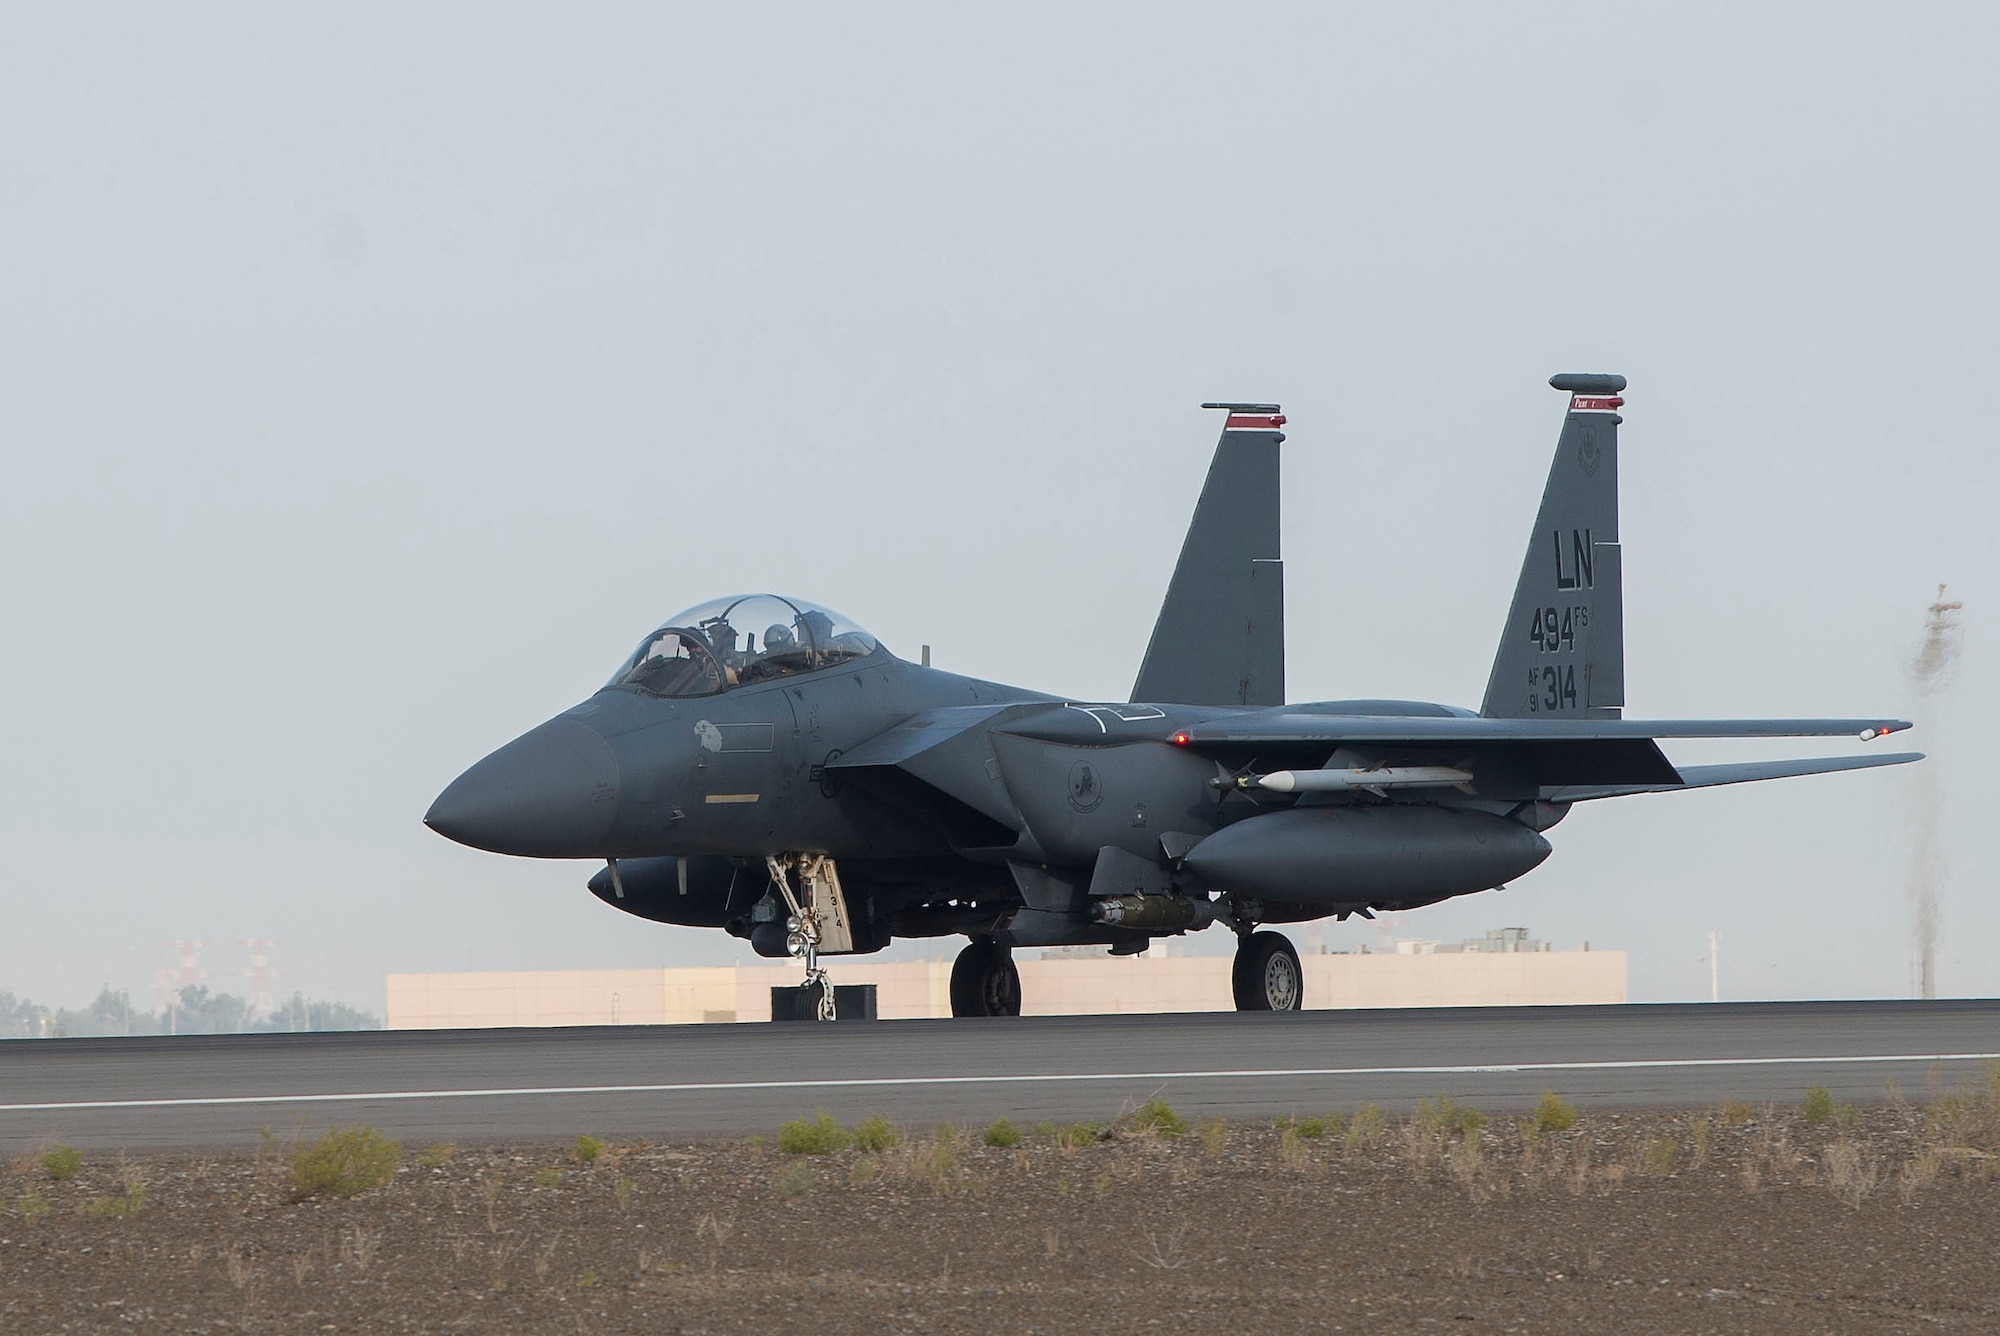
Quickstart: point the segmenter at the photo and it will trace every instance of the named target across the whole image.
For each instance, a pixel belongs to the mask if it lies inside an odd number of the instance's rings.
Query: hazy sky
[[[1292,698],[1395,695],[1477,705],[1561,415],[1553,371],[1628,375],[1622,462],[1630,715],[1887,714],[1915,709],[1902,669],[1938,580],[1969,603],[1963,678],[1909,741],[1936,754],[1948,859],[1942,989],[2000,992],[2000,877],[1984,824],[2000,801],[1992,626],[2000,614],[1999,467],[1986,392],[1996,373],[2000,11],[1989,5],[1429,5],[0,6],[0,987],[78,1004],[105,981],[145,994],[172,938],[205,938],[211,985],[242,991],[243,937],[275,937],[282,984],[379,1008],[387,971],[725,962],[739,942],[617,915],[583,890],[588,865],[507,860],[451,845],[420,825],[431,798],[468,763],[595,689],[660,617],[718,594],[770,587],[835,606],[909,658],[929,642],[941,667],[1093,699],[1128,692],[1219,425],[1202,399],[1276,398],[1289,414],[1284,503]],[[1911,984],[1903,875],[1911,774],[1889,771],[1583,806],[1554,835],[1556,855],[1513,888],[1405,916],[1396,932],[1452,939],[1504,924],[1630,951],[1635,999],[1707,996],[1706,933],[1720,929],[1726,997],[1905,995]],[[1323,931],[1335,949],[1377,936],[1354,923]]]

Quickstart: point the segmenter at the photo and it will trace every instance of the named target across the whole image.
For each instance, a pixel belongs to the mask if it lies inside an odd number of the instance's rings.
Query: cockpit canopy
[[[812,672],[878,651],[878,641],[840,614],[813,604],[766,593],[715,600],[676,615],[647,637],[608,685],[628,685],[657,697],[701,696],[801,673]]]

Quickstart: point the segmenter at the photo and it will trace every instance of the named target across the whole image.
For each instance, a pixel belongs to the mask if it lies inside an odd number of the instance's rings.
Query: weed
[[[820,1172],[809,1164],[795,1161],[784,1166],[773,1180],[773,1186],[780,1195],[789,1199],[798,1199],[810,1193],[820,1182]]]
[[[1045,1249],[1045,1255],[1050,1258],[1058,1256],[1060,1252],[1060,1232],[1055,1226],[1045,1226],[1043,1233],[1043,1238]]]
[[[1932,1185],[1937,1179],[1942,1169],[1942,1158],[1931,1150],[1924,1150],[1906,1161],[1899,1172],[1897,1185],[1899,1197],[1905,1205],[1913,1204],[1918,1191]]]
[[[1725,1127],[1740,1126],[1750,1121],[1754,1112],[1753,1107],[1746,1102],[1733,1098],[1726,1098],[1719,1107],[1718,1113]]]
[[[1439,1133],[1425,1129],[1417,1119],[1413,1118],[1400,1126],[1403,1156],[1407,1166],[1416,1177],[1423,1178],[1441,1148],[1441,1137]]]
[[[578,1137],[574,1148],[575,1158],[586,1164],[593,1164],[605,1151],[605,1144],[597,1138],[585,1134]]]
[[[489,1258],[489,1289],[495,1293],[505,1293],[509,1286],[506,1274],[507,1263],[525,1246],[525,1239],[508,1243],[494,1243]]]
[[[716,1271],[720,1251],[733,1232],[733,1223],[709,1213],[697,1220],[696,1229],[697,1242],[707,1237],[711,1245],[710,1266],[711,1275]]]
[[[1764,1169],[1773,1176],[1780,1176],[1796,1168],[1802,1157],[1790,1145],[1788,1136],[1777,1122],[1774,1112],[1767,1111],[1754,1151],[1762,1158]]]
[[[417,1161],[421,1167],[435,1171],[441,1169],[454,1153],[456,1147],[451,1143],[439,1142],[430,1146],[418,1154]]]
[[[1483,1129],[1487,1119],[1473,1106],[1458,1103],[1450,1097],[1441,1094],[1434,1100],[1420,1100],[1417,1106],[1415,1122],[1424,1131],[1433,1133],[1462,1134]]]
[[[634,1183],[630,1177],[621,1175],[614,1182],[613,1191],[618,1207],[622,1211],[628,1208],[634,1189]]]
[[[865,1152],[879,1153],[894,1146],[898,1138],[895,1129],[884,1116],[877,1114],[865,1119],[854,1128],[853,1135],[857,1147]]]
[[[1024,1135],[1010,1120],[1003,1116],[986,1129],[983,1135],[983,1143],[989,1147],[1006,1149],[1018,1145]]]
[[[577,1283],[579,1289],[588,1289],[596,1286],[597,1278],[594,1269],[587,1269],[579,1279]]]
[[[42,1197],[39,1191],[31,1188],[24,1193],[18,1203],[18,1211],[23,1220],[36,1220],[48,1214],[50,1206],[46,1199]]]
[[[538,1170],[533,1176],[534,1186],[539,1189],[552,1189],[560,1186],[562,1179],[562,1172],[558,1167],[550,1166]]]
[[[1565,1175],[1565,1186],[1572,1196],[1580,1196],[1587,1189],[1591,1176],[1591,1145],[1586,1137],[1576,1142],[1568,1171]]]
[[[1706,1163],[1711,1133],[1712,1121],[1709,1116],[1696,1114],[1690,1118],[1691,1147],[1691,1161],[1694,1166],[1698,1167]]]
[[[1180,1138],[1187,1130],[1187,1122],[1161,1098],[1156,1096],[1143,1103],[1131,1117],[1131,1127],[1140,1134],[1156,1135],[1170,1140]]]
[[[1448,1150],[1447,1157],[1452,1177],[1461,1185],[1470,1188],[1476,1187],[1484,1160],[1483,1153],[1483,1133],[1478,1127],[1468,1128]]]
[[[856,1159],[850,1168],[849,1180],[852,1185],[859,1186],[873,1181],[880,1173],[880,1161],[873,1157],[862,1157]]]
[[[67,1181],[75,1177],[81,1166],[81,1153],[74,1147],[64,1144],[59,1144],[46,1151],[40,1158],[41,1166],[55,1182]]]
[[[1816,1127],[1834,1117],[1834,1099],[1826,1086],[1813,1086],[1808,1089],[1804,1097],[1803,1110],[1805,1121],[1809,1127]]]
[[[129,1179],[124,1194],[100,1196],[79,1207],[80,1213],[96,1218],[109,1218],[124,1219],[137,1215],[143,1207],[147,1196],[147,1187],[137,1179]]]
[[[1670,1173],[1678,1148],[1674,1137],[1667,1136],[1647,1139],[1641,1148],[1640,1163],[1643,1172],[1656,1177],[1663,1177]]]
[[[1196,1121],[1195,1129],[1201,1140],[1205,1151],[1211,1155],[1219,1154],[1225,1148],[1228,1128],[1226,1121],[1218,1117],[1207,1117]]]
[[[1062,1130],[1058,1125],[1051,1121],[1044,1120],[1036,1125],[1034,1131],[1037,1136],[1049,1138],[1053,1140],[1060,1137]]]
[[[1578,1114],[1574,1106],[1550,1090],[1544,1090],[1533,1112],[1533,1125],[1537,1133],[1569,1131],[1575,1126]]]
[[[387,1184],[394,1175],[401,1156],[400,1142],[386,1138],[368,1126],[358,1126],[350,1129],[332,1128],[310,1147],[294,1153],[291,1162],[293,1186],[300,1197],[319,1195],[351,1196]]]
[[[1878,1161],[1864,1156],[1852,1142],[1842,1138],[1829,1145],[1824,1153],[1822,1168],[1825,1185],[1848,1201],[1851,1206],[1858,1209],[1862,1200],[1878,1186],[1881,1176]]]
[[[952,1196],[961,1185],[963,1178],[956,1128],[942,1124],[914,1156],[914,1169],[918,1176],[928,1182],[937,1196]]]
[[[1281,1162],[1290,1169],[1305,1169],[1314,1163],[1314,1156],[1295,1126],[1284,1126],[1280,1132],[1279,1149]]]
[[[352,1224],[342,1233],[339,1254],[342,1262],[351,1264],[358,1270],[366,1270],[378,1252],[383,1236],[383,1231],[370,1231],[357,1224]]]
[[[1140,1255],[1140,1260],[1157,1269],[1179,1269],[1187,1263],[1181,1246],[1188,1231],[1187,1223],[1182,1223],[1169,1233],[1159,1234],[1149,1230],[1143,1234],[1147,1247]]]
[[[816,1111],[813,1119],[802,1119],[784,1123],[778,1131],[778,1149],[785,1154],[824,1154],[846,1150],[853,1142],[853,1136],[843,1128],[823,1108]]]
[[[1299,1136],[1307,1139],[1318,1140],[1324,1138],[1326,1129],[1324,1120],[1317,1117],[1309,1117],[1296,1121],[1296,1131]]]
[[[1371,1149],[1378,1144],[1387,1133],[1387,1119],[1375,1104],[1364,1104],[1349,1118],[1344,1139],[1345,1150],[1351,1151]]]
[[[1065,1126],[1057,1130],[1055,1136],[1058,1147],[1066,1151],[1078,1149],[1103,1139],[1106,1130],[1102,1124],[1077,1123]]]

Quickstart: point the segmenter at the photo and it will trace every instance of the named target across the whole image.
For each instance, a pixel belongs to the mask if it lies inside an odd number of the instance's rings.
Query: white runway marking
[[[1746,1058],[1628,1060],[1463,1065],[940,1076],[714,1082],[693,1083],[293,1094],[0,1104],[0,1113],[348,1102],[352,1103],[497,1097],[699,1093],[1002,1084],[1207,1080],[1257,1080],[1319,1077],[1444,1076],[1810,1065],[1895,1064],[2000,1061],[2000,1053],[1900,1054]]]

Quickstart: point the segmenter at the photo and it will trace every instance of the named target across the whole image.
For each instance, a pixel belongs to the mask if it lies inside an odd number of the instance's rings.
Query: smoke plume
[[[1928,999],[1936,997],[1936,956],[1941,930],[1941,893],[1949,872],[1940,843],[1940,810],[1942,801],[1934,740],[1929,749],[1933,760],[1917,767],[1912,793],[1911,832],[1911,858],[1906,887],[1921,996]],[[1958,616],[1963,603],[1944,600],[1945,586],[1940,584],[1936,600],[1928,607],[1923,637],[1906,666],[1920,720],[1929,718],[1954,681],[1961,647]]]

